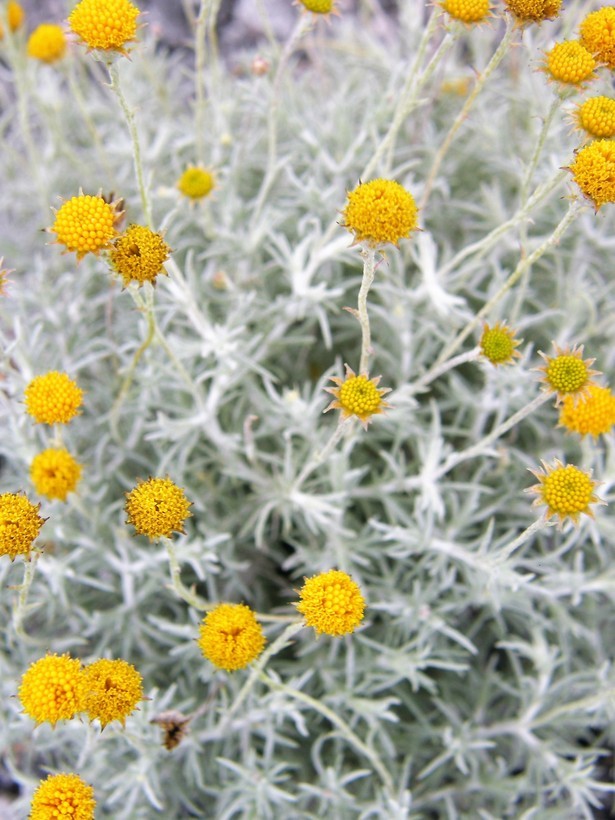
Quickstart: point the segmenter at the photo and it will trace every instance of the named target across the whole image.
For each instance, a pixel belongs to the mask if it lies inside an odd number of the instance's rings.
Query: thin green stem
[[[371,344],[371,333],[369,317],[367,309],[367,297],[374,280],[375,270],[375,248],[367,245],[361,251],[364,263],[362,280],[358,298],[358,312],[357,317],[361,326],[362,336],[362,341],[359,373],[368,375],[369,357],[372,351]]]
[[[205,611],[212,608],[206,601],[187,588],[181,580],[181,568],[172,542],[167,538],[164,539],[167,552],[171,572],[172,586],[178,595],[187,603],[196,610]]]
[[[553,525],[553,523],[546,520],[543,516],[535,521],[523,531],[520,535],[503,547],[498,550],[496,556],[497,563],[503,563],[521,546],[533,537],[534,534]]]
[[[338,424],[328,441],[321,450],[314,452],[297,477],[293,485],[293,493],[299,490],[306,479],[318,466],[326,460],[335,448],[345,431],[354,421],[354,417],[343,419],[340,417]]]
[[[16,605],[13,610],[12,617],[12,623],[16,636],[21,640],[29,643],[33,641],[26,633],[23,623],[26,614],[29,591],[35,574],[36,563],[42,552],[37,549],[32,549],[28,558],[24,560],[24,572],[22,584],[18,587],[19,591]]]

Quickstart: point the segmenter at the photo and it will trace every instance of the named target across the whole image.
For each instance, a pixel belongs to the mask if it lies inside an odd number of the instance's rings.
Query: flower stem
[[[530,539],[536,533],[554,524],[554,522],[550,522],[543,516],[535,521],[529,526],[518,536],[497,552],[496,557],[498,563],[502,563],[506,561],[512,553]]]
[[[23,623],[26,612],[28,595],[35,573],[36,563],[41,553],[39,549],[32,549],[30,553],[29,560],[24,560],[24,572],[22,584],[18,587],[19,591],[17,602],[12,614],[12,621],[14,630],[17,637],[21,640],[30,643],[34,641],[26,633]]]
[[[346,428],[354,421],[354,417],[350,417],[343,420],[340,416],[337,427],[325,445],[320,451],[316,451],[304,466],[294,483],[293,488],[293,492],[298,491],[306,479],[320,464],[326,460],[334,449],[341,438]]]
[[[423,377],[410,386],[413,393],[419,392],[429,384],[450,370],[462,364],[472,361],[476,361],[480,355],[480,347],[476,346],[470,350],[451,358],[444,362],[437,369],[432,369]]]
[[[204,599],[192,592],[185,586],[181,580],[181,568],[172,542],[167,537],[164,540],[168,556],[172,582],[172,587],[183,600],[195,609],[205,611],[212,608]]]
[[[369,358],[371,351],[371,333],[369,317],[367,309],[367,297],[374,280],[375,270],[375,248],[368,245],[363,247],[361,252],[364,262],[362,281],[358,297],[358,319],[361,326],[362,336],[361,356],[360,361],[359,374],[368,375]]]

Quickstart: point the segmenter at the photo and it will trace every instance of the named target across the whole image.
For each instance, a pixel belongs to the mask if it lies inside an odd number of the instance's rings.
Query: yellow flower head
[[[606,6],[589,14],[582,22],[580,26],[580,39],[583,44],[600,62],[604,63],[612,69],[615,68],[615,8],[611,6]]]
[[[364,242],[373,246],[388,243],[397,244],[400,239],[407,238],[412,231],[416,230],[418,210],[414,199],[411,194],[395,181],[383,179],[376,179],[366,183],[362,183],[353,191],[348,193],[348,201],[343,212],[343,226],[354,234],[356,242]]]
[[[155,232],[146,227],[138,225],[131,225],[113,242],[109,255],[111,263],[117,272],[122,276],[124,285],[127,286],[131,281],[135,281],[141,286],[147,281],[154,284],[158,274],[166,272],[163,267],[164,262],[168,259],[170,248],[164,241],[161,234]]]
[[[564,399],[559,419],[559,424],[571,432],[579,433],[582,437],[588,434],[595,437],[608,432],[615,423],[615,397],[609,388],[590,383],[587,395],[582,396],[575,402],[574,397],[568,396]]]
[[[489,16],[490,10],[490,5],[489,0],[444,0],[442,7],[449,15],[455,19],[467,24],[480,22],[484,20]]]
[[[51,499],[58,499],[62,501],[66,501],[68,493],[74,491],[81,475],[81,466],[66,449],[49,448],[38,454],[33,460],[30,469],[30,476],[37,493]]]
[[[336,9],[335,9],[333,0],[299,0],[299,4],[305,8],[306,10],[316,14],[326,15],[332,12],[335,13]]]
[[[9,0],[7,7],[7,18],[9,29],[13,32],[20,28],[25,18],[25,13],[20,3],[15,0]],[[4,29],[2,24],[0,21],[0,41],[4,36]]]
[[[119,720],[124,727],[126,718],[136,707],[143,698],[142,676],[131,664],[121,659],[114,660],[101,659],[85,667],[82,672],[80,686],[80,710],[85,711],[91,721],[98,719],[102,728],[114,720]]]
[[[177,183],[177,187],[183,195],[193,200],[198,200],[203,198],[210,194],[215,187],[215,178],[211,172],[201,167],[195,166],[189,166],[183,173]]]
[[[556,355],[552,358],[539,351],[539,355],[544,359],[545,365],[537,369],[544,373],[543,381],[546,391],[556,392],[558,405],[567,395],[576,398],[587,393],[592,377],[599,374],[599,371],[592,370],[591,366],[596,359],[590,359],[582,360],[583,346],[561,349],[554,343]]]
[[[61,26],[54,24],[41,24],[30,35],[27,46],[29,56],[46,63],[53,63],[60,59],[64,56],[66,49],[66,38],[63,30]]]
[[[62,773],[55,775],[49,775],[46,780],[41,783],[33,795],[29,820],[55,820],[59,818],[70,818],[70,820],[93,820],[96,803],[93,788],[75,774]]]
[[[577,152],[575,159],[569,169],[573,175],[575,181],[585,196],[593,202],[596,210],[606,203],[615,203],[615,139],[600,139],[592,142]]]
[[[615,99],[604,96],[591,97],[577,107],[575,114],[576,121],[581,129],[594,138],[611,138],[615,137]]]
[[[31,665],[22,677],[18,695],[25,713],[38,723],[48,722],[54,725],[60,720],[71,720],[80,709],[80,684],[82,671],[80,660],[71,658],[68,654],[63,655],[49,654]]]
[[[540,22],[555,18],[558,14],[561,6],[562,0],[504,0],[506,8],[522,23],[529,22]]]
[[[33,543],[46,519],[39,516],[40,504],[33,505],[23,494],[5,493],[0,496],[0,556],[8,555],[13,561],[17,555],[29,555]]]
[[[135,488],[126,494],[126,502],[125,509],[128,515],[127,523],[132,524],[138,533],[153,539],[163,536],[170,537],[173,531],[184,533],[184,521],[191,515],[189,508],[192,502],[188,501],[183,490],[177,486],[168,478],[150,478],[148,480],[139,482]]]
[[[369,379],[367,374],[356,375],[352,369],[346,364],[346,372],[344,381],[336,376],[330,379],[338,386],[334,388],[325,388],[326,392],[331,393],[335,398],[323,412],[327,412],[332,409],[341,409],[343,420],[354,415],[359,418],[365,430],[373,415],[382,414],[384,409],[391,406],[381,398],[389,392],[391,388],[377,388],[381,377]]]
[[[555,45],[552,49],[545,54],[545,61],[542,68],[554,81],[567,85],[578,86],[593,78],[596,67],[596,62],[590,52],[579,41],[565,41]]]
[[[548,519],[554,516],[558,517],[560,525],[569,517],[576,525],[582,513],[594,518],[593,512],[589,505],[601,501],[594,493],[597,483],[592,480],[591,474],[583,471],[573,465],[564,465],[556,458],[552,466],[543,461],[544,470],[530,470],[540,483],[526,490],[537,495],[532,506],[546,505],[545,517]]]
[[[260,655],[266,643],[261,626],[252,610],[244,604],[225,604],[217,606],[207,614],[200,626],[198,644],[204,656],[217,667],[228,671],[232,671],[244,668]]]
[[[116,203],[109,203],[100,195],[85,195],[81,193],[65,202],[56,213],[54,223],[49,230],[57,235],[56,244],[64,245],[68,252],[76,252],[78,260],[88,253],[98,254],[102,249],[107,247],[116,234],[115,224],[120,215],[116,208]]]
[[[96,49],[125,53],[125,45],[136,38],[139,9],[128,0],[82,0],[75,6],[68,19],[70,27],[90,49]]]
[[[65,372],[51,371],[45,374],[35,377],[27,386],[25,392],[25,401],[27,413],[34,418],[35,422],[47,424],[68,423],[77,413],[82,403],[83,392],[77,385]]]
[[[521,343],[515,337],[515,332],[506,326],[504,323],[497,322],[492,328],[487,324],[484,325],[483,332],[479,344],[481,354],[496,366],[502,364],[512,364],[515,358],[521,356],[515,348]]]
[[[307,625],[315,628],[317,633],[338,636],[350,633],[360,624],[364,617],[365,601],[357,584],[344,572],[337,570],[331,570],[307,579],[299,592],[300,602],[296,605],[297,609],[304,617]]]

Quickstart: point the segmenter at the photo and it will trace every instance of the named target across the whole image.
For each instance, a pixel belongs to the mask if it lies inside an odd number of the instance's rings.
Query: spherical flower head
[[[139,9],[128,0],[82,0],[75,6],[68,19],[70,27],[90,49],[95,49],[125,53],[125,45],[136,38]]]
[[[299,592],[300,602],[296,605],[297,609],[304,617],[306,624],[314,628],[318,634],[325,634],[333,636],[340,636],[353,632],[364,618],[365,601],[358,585],[344,572],[337,570],[331,570],[307,579]]]
[[[9,29],[14,32],[21,27],[25,18],[25,13],[20,3],[15,0],[9,0],[7,7],[6,14]],[[0,21],[0,41],[4,36],[4,29],[2,24]]]
[[[555,18],[559,12],[563,0],[504,0],[506,8],[514,15],[518,22],[523,23],[540,22]]]
[[[335,11],[333,0],[299,0],[299,4],[308,11],[309,11],[315,14],[326,15]]]
[[[225,604],[219,605],[207,614],[200,626],[198,644],[204,656],[217,667],[227,671],[232,671],[244,668],[258,657],[262,652],[266,642],[261,626],[252,610],[244,604]]]
[[[599,374],[599,371],[592,370],[591,366],[596,359],[582,359],[583,346],[563,349],[554,344],[556,356],[550,357],[539,351],[539,355],[544,359],[545,365],[537,369],[544,374],[542,381],[547,391],[556,392],[558,405],[567,396],[572,396],[576,399],[580,396],[587,393],[592,377]]]
[[[411,232],[417,228],[418,210],[414,199],[411,194],[395,181],[378,178],[366,183],[362,183],[353,191],[348,193],[348,201],[343,212],[343,226],[354,234],[356,242],[363,242],[372,246],[388,243],[397,244],[400,240],[408,237]]]
[[[143,698],[142,677],[135,667],[124,660],[101,659],[85,667],[82,672],[80,684],[80,711],[84,711],[91,721],[98,719],[102,728],[117,719],[124,727],[126,718],[134,710]]]
[[[64,203],[56,213],[54,223],[49,230],[57,235],[56,244],[64,245],[68,252],[76,252],[78,260],[88,253],[98,254],[102,249],[107,247],[116,234],[115,224],[118,217],[115,203],[109,203],[100,195],[85,195],[81,193]]]
[[[34,505],[23,494],[5,493],[0,496],[0,556],[8,555],[13,561],[17,555],[29,555],[33,543],[46,519],[39,516],[40,504]]]
[[[544,470],[530,471],[540,483],[526,490],[537,495],[532,506],[546,505],[545,518],[549,519],[554,516],[558,517],[560,526],[568,517],[577,525],[581,514],[595,517],[589,505],[600,501],[593,491],[598,484],[591,479],[591,474],[583,471],[573,465],[564,465],[556,458],[552,466],[542,461]]]
[[[615,99],[604,96],[591,97],[577,107],[575,114],[576,124],[591,137],[596,138],[611,138],[615,137]]]
[[[49,499],[57,499],[61,501],[66,501],[68,493],[74,491],[81,475],[82,470],[81,466],[66,449],[48,448],[34,457],[30,469],[30,476],[37,493],[45,496]]]
[[[377,388],[381,377],[369,379],[367,374],[356,375],[354,371],[346,364],[346,374],[343,380],[337,377],[331,377],[331,380],[338,386],[334,388],[325,388],[326,392],[331,393],[335,398],[323,412],[327,412],[332,409],[338,409],[342,411],[342,420],[354,415],[359,418],[365,430],[371,420],[372,416],[383,413],[384,409],[391,406],[382,397],[389,392],[391,388]]]
[[[573,176],[575,181],[585,196],[592,201],[597,211],[603,204],[615,202],[615,139],[600,139],[592,142],[577,152],[575,159],[569,169]]]
[[[215,179],[212,173],[204,168],[196,166],[189,166],[183,173],[177,183],[177,187],[183,195],[195,201],[208,196],[215,187]]]
[[[35,792],[31,803],[30,820],[57,820],[57,818],[70,818],[70,820],[93,820],[96,803],[93,788],[75,774],[62,773],[55,775],[49,775],[46,780],[41,783]]]
[[[164,273],[163,264],[168,258],[171,249],[164,241],[161,234],[157,233],[146,227],[138,225],[131,225],[113,242],[109,255],[110,260],[115,270],[122,276],[125,287],[132,281],[136,281],[140,287],[147,281],[154,284],[158,274]]]
[[[27,46],[28,56],[46,63],[52,63],[58,61],[64,56],[66,49],[66,38],[63,30],[61,26],[54,24],[41,24],[30,35]]]
[[[590,383],[587,395],[582,396],[575,402],[574,398],[570,396],[564,397],[559,419],[560,425],[565,427],[568,431],[580,434],[582,437],[588,434],[595,437],[608,432],[615,423],[615,397],[609,388]]]
[[[584,46],[601,62],[613,69],[615,68],[615,8],[611,6],[606,6],[598,10],[590,13],[582,22],[580,26],[580,39]]]
[[[50,654],[31,664],[22,677],[18,693],[24,712],[38,723],[48,722],[54,725],[60,720],[71,720],[80,709],[81,663],[79,659],[73,659],[67,654],[61,656]]]
[[[574,86],[579,86],[593,77],[596,67],[596,61],[590,52],[578,41],[565,41],[555,45],[552,49],[545,54],[545,61],[543,65],[543,69],[551,79],[562,84]]]
[[[484,325],[483,332],[479,344],[481,354],[494,365],[513,364],[515,358],[521,356],[515,348],[521,343],[515,337],[515,332],[502,323],[497,322],[492,328],[487,324]]]
[[[35,423],[54,424],[58,423],[66,424],[76,415],[82,403],[83,392],[77,385],[65,372],[51,371],[45,374],[35,377],[27,386],[25,392],[26,412],[35,419]]]
[[[490,15],[490,7],[489,0],[444,0],[441,7],[453,18],[467,24],[476,23],[483,21]]]
[[[135,488],[126,494],[126,502],[125,509],[128,515],[127,522],[135,527],[137,533],[148,536],[151,540],[162,536],[170,537],[173,531],[184,533],[184,521],[191,515],[189,508],[192,502],[188,501],[182,489],[175,485],[170,478],[151,477],[147,480],[139,482]]]

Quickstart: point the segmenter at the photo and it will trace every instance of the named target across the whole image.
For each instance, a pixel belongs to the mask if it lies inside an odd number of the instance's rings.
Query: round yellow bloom
[[[573,465],[564,465],[556,458],[553,465],[542,462],[545,471],[530,471],[539,480],[539,484],[535,485],[527,490],[538,496],[532,506],[547,505],[546,516],[547,520],[556,514],[561,524],[568,517],[577,525],[580,514],[586,514],[593,518],[593,512],[589,505],[601,500],[593,493],[597,483],[592,480],[591,474],[583,471]]]
[[[615,137],[615,99],[604,96],[591,97],[577,107],[575,114],[576,121],[580,127],[593,138],[611,138]]]
[[[45,424],[68,423],[77,413],[82,403],[83,392],[77,385],[65,372],[51,371],[45,374],[35,377],[27,386],[25,392],[26,411],[36,422]]]
[[[600,139],[592,142],[577,152],[575,159],[569,169],[573,175],[575,181],[585,196],[592,201],[597,211],[605,203],[615,203],[615,139]]]
[[[29,820],[56,820],[60,818],[70,818],[70,820],[93,820],[96,803],[93,788],[76,775],[72,774],[61,773],[56,775],[49,775],[46,780],[41,782],[32,799]]]
[[[300,602],[296,605],[297,609],[304,617],[307,625],[315,628],[317,633],[339,636],[351,633],[362,621],[364,616],[365,602],[360,589],[347,573],[337,570],[331,570],[307,579],[299,592]]]
[[[506,7],[519,21],[526,22],[540,22],[546,20],[552,19],[558,15],[561,6],[562,0],[504,0]]]
[[[126,718],[143,698],[142,677],[135,667],[123,660],[101,659],[85,667],[82,672],[80,683],[80,711],[85,711],[91,721],[98,719],[102,728],[114,720],[119,720],[124,727]]]
[[[57,235],[57,243],[65,246],[69,252],[76,252],[78,260],[88,253],[98,254],[100,250],[108,246],[111,239],[116,235],[115,224],[117,216],[114,204],[107,203],[101,195],[86,195],[80,194],[65,202],[57,212],[54,223],[50,230]]]
[[[39,516],[40,504],[34,505],[23,494],[5,493],[0,496],[0,556],[8,555],[13,561],[17,555],[28,555],[33,543],[46,519]]]
[[[565,41],[557,44],[545,54],[546,59],[543,68],[552,79],[563,84],[578,86],[593,77],[596,67],[596,61],[588,50],[579,41]]]
[[[589,14],[582,22],[580,26],[580,39],[583,44],[599,61],[608,65],[611,69],[615,68],[615,8],[611,6],[606,6]]]
[[[498,322],[492,327],[487,324],[484,325],[483,332],[479,344],[482,355],[495,365],[506,364],[513,364],[514,358],[520,355],[515,349],[520,343],[515,337],[515,332],[502,323]]]
[[[191,515],[189,508],[192,502],[187,500],[183,490],[177,486],[168,478],[150,478],[148,480],[139,482],[135,488],[126,494],[126,502],[125,509],[128,516],[127,523],[132,524],[138,533],[153,539],[163,536],[170,537],[173,531],[184,533],[184,521]]]
[[[338,386],[334,388],[325,388],[326,392],[331,393],[335,398],[323,412],[327,412],[332,409],[341,409],[343,419],[356,415],[360,420],[365,430],[373,415],[381,414],[390,405],[381,398],[390,391],[390,388],[378,388],[380,376],[370,380],[366,374],[356,375],[352,369],[346,364],[345,380],[335,377],[330,378]]]
[[[376,179],[369,182],[360,184],[354,191],[348,193],[348,201],[343,213],[343,226],[353,233],[357,242],[364,242],[373,246],[385,243],[397,244],[400,239],[407,238],[411,232],[417,228],[417,220],[418,210],[414,199],[411,194],[395,181],[380,179]]]
[[[490,7],[489,0],[444,0],[442,7],[451,17],[465,23],[477,23],[487,18],[490,11]]]
[[[81,466],[66,449],[49,448],[38,454],[33,460],[30,469],[30,476],[37,493],[51,499],[58,499],[65,502],[68,493],[74,491],[81,475]]]
[[[130,225],[113,243],[109,255],[111,263],[117,272],[122,276],[124,285],[128,285],[131,281],[135,281],[141,286],[147,281],[154,284],[158,274],[165,273],[163,266],[169,255],[170,249],[160,234],[140,225]]]
[[[252,610],[244,604],[220,604],[207,614],[200,626],[198,644],[204,656],[217,667],[228,671],[232,671],[244,668],[260,655],[266,643],[261,626]]]
[[[564,399],[559,419],[559,423],[570,431],[578,433],[582,436],[589,434],[595,437],[608,432],[615,423],[615,397],[609,389],[595,384],[589,384],[587,395],[581,397],[575,402],[574,398],[569,396]]]
[[[124,45],[136,38],[139,9],[127,0],[81,0],[75,7],[69,16],[68,21],[71,28],[90,48],[125,53]]]
[[[25,18],[25,13],[20,3],[15,0],[9,0],[7,8],[7,18],[9,29],[13,32],[20,28]],[[0,41],[4,36],[4,29],[2,24],[0,21]]]
[[[554,344],[556,356],[550,357],[539,351],[539,355],[543,358],[546,364],[538,370],[544,373],[543,382],[547,390],[557,393],[558,404],[567,394],[576,398],[581,395],[586,394],[592,377],[599,374],[599,371],[592,370],[591,366],[596,359],[590,359],[582,360],[583,346],[563,349]]]
[[[60,59],[64,56],[66,49],[66,38],[63,30],[61,26],[54,24],[41,24],[32,32],[28,40],[28,55],[45,63],[52,63]]]
[[[215,178],[211,172],[203,168],[195,166],[190,166],[184,172],[177,183],[177,187],[182,194],[193,200],[201,199],[209,195],[215,187]]]
[[[71,720],[80,709],[80,684],[82,671],[80,660],[71,658],[68,654],[63,655],[49,654],[31,665],[22,677],[18,695],[26,714],[38,723],[47,722],[55,725],[58,720]]]
[[[333,0],[299,0],[300,4],[306,9],[316,14],[328,14],[334,10],[334,5]]]

